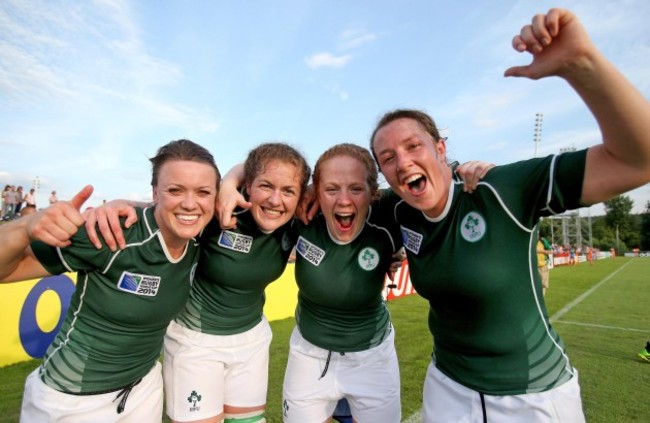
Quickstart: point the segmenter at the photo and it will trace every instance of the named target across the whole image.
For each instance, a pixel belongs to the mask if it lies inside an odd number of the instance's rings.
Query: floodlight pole
[[[535,117],[534,136],[534,141],[535,145],[534,156],[532,157],[537,157],[538,146],[541,140],[542,124],[543,118],[543,114],[541,113],[536,113]]]

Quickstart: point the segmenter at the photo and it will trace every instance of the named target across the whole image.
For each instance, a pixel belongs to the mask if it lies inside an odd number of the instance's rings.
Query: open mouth
[[[335,213],[335,219],[340,229],[346,231],[344,230],[349,230],[352,226],[354,221],[355,215],[356,214],[350,213]]]
[[[424,192],[426,185],[426,179],[424,175],[420,174],[415,174],[406,179],[405,182],[408,188],[408,191],[413,195],[418,195]]]

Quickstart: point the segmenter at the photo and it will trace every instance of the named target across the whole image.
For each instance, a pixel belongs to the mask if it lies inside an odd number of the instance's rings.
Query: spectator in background
[[[57,202],[58,200],[57,196],[56,195],[56,191],[52,191],[51,194],[51,196],[49,198],[49,204],[51,205]]]
[[[5,221],[5,216],[7,213],[7,198],[6,200],[7,193],[10,189],[10,185],[6,185],[3,191],[2,192],[2,207],[0,210],[0,218]]]
[[[586,255],[588,263],[591,265],[593,265],[593,248],[591,247],[587,247],[587,251]]]
[[[551,256],[553,252],[550,245],[546,239],[540,235],[538,238],[537,247],[536,245],[537,258],[538,264],[537,264],[541,279],[543,294],[545,296],[546,291],[549,287],[549,267]]]
[[[5,202],[3,220],[12,220],[15,216],[15,210],[17,194],[14,185],[8,186],[9,188],[5,188],[4,195]]]
[[[572,266],[576,264],[577,264],[576,257],[576,248],[574,245],[570,245],[569,248],[569,265]]]
[[[24,198],[23,187],[19,185],[16,191],[16,202],[14,211],[14,215],[16,216],[20,216],[21,214],[22,203],[24,202]]]
[[[29,192],[30,193],[25,194],[24,198],[25,204],[23,209],[21,213],[22,216],[24,216],[35,213],[36,212],[36,208],[35,189],[31,188]]]

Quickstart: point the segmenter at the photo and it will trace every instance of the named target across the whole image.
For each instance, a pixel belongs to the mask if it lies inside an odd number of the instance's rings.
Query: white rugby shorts
[[[125,402],[123,412],[118,414],[117,408],[123,397],[116,398],[120,391],[89,395],[77,395],[60,392],[46,385],[38,375],[40,368],[33,371],[26,380],[20,419],[24,423],[57,421],[66,422],[96,422],[100,423],[161,421],[163,404],[163,385],[160,362],[157,362],[146,376],[136,385],[131,390]]]
[[[167,330],[164,342],[163,373],[167,414],[170,418],[180,421],[190,421],[204,419],[216,416],[224,411],[224,405],[240,407],[254,407],[266,404],[268,379],[269,349],[272,337],[271,327],[264,317],[259,324],[247,331],[240,334],[228,335],[212,335],[186,328],[172,321]]]
[[[461,421],[470,423],[484,421],[484,409],[488,421],[507,421],[533,423],[563,422],[580,423],[585,421],[580,394],[577,370],[569,381],[555,388],[545,392],[499,396],[483,394],[484,408],[479,393],[456,382],[444,374],[435,366],[435,362],[431,361],[428,368],[424,385],[423,418],[423,423],[443,423]]]
[[[339,399],[344,398],[348,400],[353,416],[357,422],[390,423],[399,423],[401,418],[399,367],[394,342],[394,329],[380,345],[364,351],[340,353],[326,350],[316,346],[304,339],[296,326],[291,336],[289,357],[283,387],[283,412],[285,423],[305,423],[326,421],[332,414]]]

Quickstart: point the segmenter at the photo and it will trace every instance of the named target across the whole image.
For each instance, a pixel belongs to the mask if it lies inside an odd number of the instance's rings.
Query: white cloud
[[[340,36],[340,49],[343,50],[355,49],[365,44],[375,41],[377,38],[376,34],[368,33],[363,30],[355,29],[349,29],[343,31]]]
[[[348,54],[340,56],[336,56],[329,52],[322,52],[311,55],[304,60],[308,67],[314,69],[324,67],[340,68],[345,66],[352,58],[352,55]]]
[[[329,89],[333,94],[337,96],[343,101],[344,101],[348,100],[349,96],[349,95],[345,89],[341,88],[338,84],[332,85],[334,86],[329,87]]]

